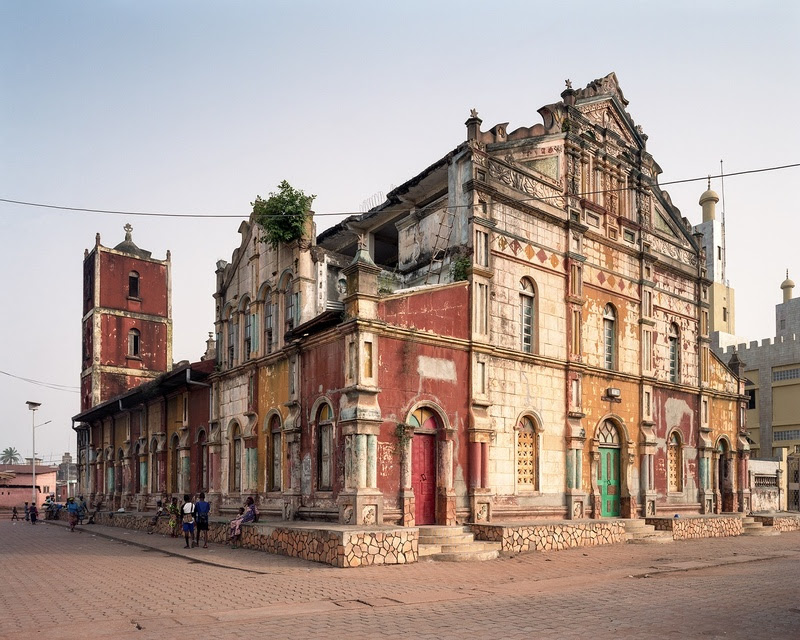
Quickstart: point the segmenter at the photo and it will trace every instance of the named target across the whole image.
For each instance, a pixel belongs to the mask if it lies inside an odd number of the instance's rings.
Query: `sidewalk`
[[[91,535],[121,542],[150,550],[155,550],[172,556],[190,559],[194,562],[261,574],[273,573],[282,569],[326,568],[326,565],[291,557],[273,554],[247,549],[233,549],[229,546],[209,542],[208,548],[202,548],[202,537],[200,547],[186,549],[183,534],[178,538],[155,533],[151,534],[141,531],[95,524],[85,525],[75,527],[75,535]],[[68,523],[64,520],[41,521],[46,524],[68,528]]]

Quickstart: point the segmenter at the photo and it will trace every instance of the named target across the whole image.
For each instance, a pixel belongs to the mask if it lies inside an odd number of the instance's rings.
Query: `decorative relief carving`
[[[343,524],[353,524],[353,505],[346,505],[343,510]]]
[[[488,517],[488,504],[483,503],[478,506],[476,517],[476,521],[486,521]]]
[[[697,266],[697,256],[689,251],[680,248],[656,236],[649,233],[644,233],[643,236],[645,241],[649,243],[653,250],[657,252],[672,258],[684,264],[695,267]]]
[[[563,205],[563,196],[560,191],[536,179],[497,162],[489,160],[489,175],[512,188],[555,205]]]
[[[574,519],[582,519],[584,516],[583,503],[577,500],[573,505],[573,515],[572,513]]]
[[[375,505],[368,505],[363,508],[362,513],[362,524],[368,526],[375,525],[377,520],[377,510]]]

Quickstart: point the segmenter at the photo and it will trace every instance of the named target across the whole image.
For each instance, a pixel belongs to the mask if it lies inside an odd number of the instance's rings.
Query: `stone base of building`
[[[383,527],[358,528],[340,525],[296,524],[249,523],[242,526],[241,547],[323,563],[342,568],[374,565],[414,563],[418,560],[419,528]],[[101,512],[95,520],[97,524],[146,531],[153,514],[116,513]],[[228,521],[209,521],[208,540],[215,543],[224,544],[228,541]],[[153,532],[166,535],[170,533],[167,518],[160,518]]]
[[[469,526],[476,540],[501,542],[501,551],[515,553],[526,551],[544,551],[622,543],[627,541],[624,522],[617,520],[606,520],[577,521],[576,520],[546,523],[495,524],[473,523]]]
[[[404,493],[402,497],[402,513],[400,521],[400,525],[406,527],[411,527],[415,526],[415,511],[416,513],[415,498],[413,492]]]
[[[752,516],[756,521],[761,523],[766,526],[772,526],[775,530],[780,532],[789,531],[796,531],[800,530],[800,513],[798,514],[753,514]]]
[[[671,517],[660,517],[646,518],[646,524],[653,525],[657,531],[672,531],[673,539],[679,540],[720,537],[737,536],[743,533],[742,517],[738,515],[720,515],[718,516],[690,516],[677,518]]]

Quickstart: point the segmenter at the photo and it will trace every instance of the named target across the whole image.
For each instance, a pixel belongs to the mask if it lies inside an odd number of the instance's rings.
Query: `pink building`
[[[32,495],[32,469],[30,464],[0,464],[0,509],[6,509],[11,510],[12,506],[17,506],[21,516],[24,512],[23,508],[25,501],[30,502]],[[38,464],[36,470],[37,506],[41,506],[48,494],[55,492],[57,467]]]

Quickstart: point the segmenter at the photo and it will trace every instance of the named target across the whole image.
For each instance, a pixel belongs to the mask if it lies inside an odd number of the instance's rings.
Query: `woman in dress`
[[[255,522],[259,514],[252,497],[248,497],[243,510],[240,510],[240,515],[229,523],[229,537],[232,548],[237,548],[237,542],[241,545],[241,525],[250,522]]]

